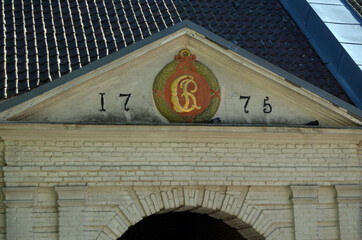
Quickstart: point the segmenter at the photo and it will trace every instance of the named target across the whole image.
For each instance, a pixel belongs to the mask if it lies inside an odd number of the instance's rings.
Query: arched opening
[[[238,232],[236,229],[229,226],[221,220],[213,218],[205,214],[194,213],[186,211],[188,212],[171,212],[163,214],[154,214],[144,219],[128,229],[118,240],[167,240],[171,239],[178,240],[246,240]]]

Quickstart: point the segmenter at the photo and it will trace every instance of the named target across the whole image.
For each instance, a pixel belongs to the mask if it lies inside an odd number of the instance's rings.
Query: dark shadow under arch
[[[178,240],[246,240],[235,229],[226,224],[221,220],[213,218],[205,214],[191,213],[193,212],[171,212],[163,214],[155,214],[144,219],[128,229],[118,240],[171,240],[169,239]]]

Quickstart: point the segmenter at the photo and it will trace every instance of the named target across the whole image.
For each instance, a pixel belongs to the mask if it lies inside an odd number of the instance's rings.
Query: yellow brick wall
[[[2,189],[6,198],[0,201],[6,214],[1,214],[0,229],[6,229],[0,239],[98,239],[117,239],[130,227],[150,215],[174,210],[183,211],[190,210],[219,218],[236,229],[244,236],[252,240],[263,239],[358,239],[361,229],[359,208],[360,204],[361,158],[361,130],[325,129],[313,130],[286,128],[267,128],[209,127],[191,128],[187,127],[143,126],[89,126],[75,127],[42,125],[33,130],[14,129],[3,129],[1,143],[3,168],[2,172],[5,185]]]
[[[120,185],[203,185],[207,184],[218,185],[266,185],[315,184],[321,185],[342,184],[347,183],[358,184],[360,180],[360,174],[358,167],[360,161],[357,156],[357,144],[275,144],[241,143],[207,143],[167,142],[159,141],[154,143],[135,141],[131,142],[87,141],[73,141],[69,139],[56,141],[8,141],[4,142],[6,150],[5,155],[7,165],[4,169],[5,179],[7,186],[43,186],[82,185],[95,186]]]

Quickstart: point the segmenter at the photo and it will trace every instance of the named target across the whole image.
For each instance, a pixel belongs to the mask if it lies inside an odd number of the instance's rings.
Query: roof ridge
[[[108,37],[112,38],[113,41],[110,41],[114,47],[115,50],[111,49],[112,48],[107,48],[109,53],[114,51],[118,51],[118,47],[116,43],[115,35],[110,22],[108,10],[105,4],[105,2],[102,2],[103,7],[104,5],[104,10],[106,18],[106,21],[102,21],[102,19],[101,18],[101,23],[107,22],[106,23],[108,26],[109,31],[110,29],[111,35]],[[106,36],[107,42],[107,46],[109,46],[109,42]]]
[[[1,82],[0,89],[2,88],[3,92],[5,97],[7,97],[7,90],[6,92],[7,87],[7,83],[6,64],[6,43],[5,38],[6,34],[5,19],[5,6],[4,1],[0,1],[1,13],[1,22],[0,41],[0,53],[3,52],[3,54],[0,54],[0,79],[2,79],[4,80],[3,85]]]
[[[99,59],[99,48],[96,46],[98,45],[96,40],[95,31],[95,30],[92,24],[89,25],[89,26],[92,30],[90,31],[93,39],[86,39],[87,42],[94,42],[95,47],[95,51],[96,53],[94,57],[96,61],[97,60]],[[87,11],[88,22],[92,23],[91,19],[91,15],[89,11]],[[87,9],[89,9],[88,1],[84,1],[84,5],[85,4]],[[89,51],[90,55],[91,62],[92,62],[92,58],[91,51]],[[93,49],[88,49],[91,50]]]
[[[151,14],[151,18],[152,18],[156,27],[158,33],[160,30],[160,29],[156,20],[155,19],[153,14]],[[148,1],[146,1],[147,6],[148,4],[149,9],[148,9],[150,12],[151,13],[150,9],[151,9],[150,5]]]
[[[34,10],[33,0],[31,0],[29,6],[30,4],[31,22],[31,29],[30,31],[26,31],[32,33],[33,40],[32,38],[30,42],[27,43],[28,60],[29,60],[28,64],[29,80],[29,84],[30,89],[32,88],[30,80],[32,71],[30,73],[31,66],[35,64],[36,68],[35,73],[38,79],[39,79],[39,57],[37,44],[36,29],[36,24]],[[34,50],[33,54],[32,55],[30,49]]]
[[[58,48],[58,44],[56,40],[56,30],[54,22],[54,16],[53,12],[54,12],[53,8],[53,4],[49,4],[51,5],[50,9],[51,9],[50,13],[51,15],[51,19],[52,25],[51,23],[52,34],[54,38],[54,49],[56,57],[56,61],[57,69],[60,69],[60,54]],[[54,76],[55,74],[55,79],[59,78],[61,76],[59,72],[60,71],[55,71]],[[50,73],[52,76],[52,66],[50,66]]]
[[[171,0],[172,6],[173,6],[180,21],[182,21],[182,20],[176,6],[173,0]],[[171,16],[171,13],[170,14]]]
[[[123,2],[124,1],[119,1],[120,5],[121,3],[122,9],[122,10],[124,14],[126,21],[127,26],[128,24],[129,30],[131,33],[132,43],[135,43],[135,40],[133,32],[128,20],[127,13],[126,15],[125,8]]]
[[[136,23],[141,36],[141,39],[144,39],[145,38],[141,28],[138,21],[137,17],[134,10],[133,4],[130,2],[129,2],[131,9],[132,13],[133,11],[133,15],[135,19],[135,21]]]
[[[155,3],[155,4],[157,8],[163,23],[165,27],[166,29],[167,27],[167,25],[165,19],[164,19],[158,4],[156,0]],[[160,28],[159,30],[161,31],[163,29]]]
[[[28,64],[28,51],[26,51],[27,45],[27,33],[25,21],[25,9],[23,1],[21,4],[22,10],[22,30],[24,42],[24,47],[23,45],[24,51],[24,60],[23,65],[27,66]],[[26,88],[28,92],[30,89],[29,72],[28,72],[26,67],[25,66],[23,71],[23,69],[19,69],[19,65],[18,68],[19,73],[18,71],[19,83],[21,80],[20,74],[24,74],[25,73],[24,79],[26,84]]]
[[[45,69],[43,69],[45,74],[44,74],[45,76],[46,73],[47,77],[42,79],[44,79],[47,81],[52,81],[52,78],[49,71],[50,70],[49,63],[48,45],[47,38],[46,34],[47,32],[45,24],[44,9],[43,4],[40,4],[40,6],[41,12],[40,10],[41,18],[41,24],[44,31],[43,36],[44,34],[44,44],[43,48],[42,46],[39,47],[45,50],[45,55],[46,59],[45,63],[40,62],[40,57],[39,60],[39,69],[40,69],[45,66],[46,65]],[[40,72],[39,76],[43,75],[42,74],[42,71],[40,70]],[[39,77],[38,83],[39,85],[40,78],[42,77]]]
[[[16,18],[15,14],[12,14],[12,22],[13,22],[12,26],[14,30],[13,36],[14,38],[14,43],[15,43],[13,47],[14,53],[11,55],[16,56],[17,54],[17,47],[16,45],[17,41],[16,22]],[[18,79],[18,70],[17,72],[18,64],[18,60],[15,56],[14,61],[14,70],[16,78]],[[14,89],[15,87],[15,94],[18,94],[18,81],[16,81],[15,84]],[[15,1],[13,1],[11,2],[12,6],[12,8],[15,12]],[[6,19],[5,20],[6,22]]]
[[[79,25],[83,27],[82,28],[76,32],[76,36],[78,47],[80,42],[84,42],[84,48],[82,48],[86,53],[85,57],[81,55],[81,53],[78,48],[78,50],[80,59],[79,58],[81,67],[85,66],[87,64],[91,61],[90,58],[89,50],[87,40],[86,35],[84,31],[84,27],[83,18],[79,5],[79,0],[75,0],[76,4],[76,9],[78,10],[74,12],[77,14],[78,14],[80,21]],[[81,37],[77,37],[77,33],[78,35],[82,35]],[[82,59],[86,58],[85,59],[85,60]],[[73,9],[75,9],[74,7]],[[74,25],[74,22],[73,23]]]
[[[70,6],[70,4],[65,4],[69,15],[69,17],[71,24],[71,34],[74,42],[74,48],[77,53],[76,56],[72,56],[69,51],[69,55],[68,58],[70,63],[71,71],[73,71],[73,70],[81,67],[81,63],[79,54],[79,50],[76,34],[76,30],[74,26],[74,23],[72,14]],[[69,46],[68,35],[66,31],[65,32],[67,42],[68,48]],[[76,60],[75,64],[73,64],[73,58],[76,58]]]
[[[96,0],[89,0],[88,2],[94,5],[94,11],[96,12],[95,14],[91,14],[90,18],[95,26],[94,30],[95,36],[95,40],[97,44],[99,50],[98,54],[99,53],[98,59],[103,57],[108,55],[108,50],[107,45],[108,45],[106,41],[105,40],[106,38],[104,33],[103,28],[101,25],[101,20],[99,16],[98,6],[97,5],[95,1]],[[103,45],[103,41],[105,46],[102,50],[101,46]],[[97,34],[97,31],[101,32],[99,33],[101,34]],[[99,23],[98,24],[94,23],[94,21]],[[99,25],[99,29],[98,30],[97,25]],[[103,56],[103,52],[105,52],[104,55],[105,56]],[[99,37],[97,36],[102,35]]]

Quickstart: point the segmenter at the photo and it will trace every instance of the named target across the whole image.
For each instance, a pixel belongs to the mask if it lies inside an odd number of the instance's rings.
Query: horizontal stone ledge
[[[226,142],[232,142],[236,140],[247,142],[254,141],[259,139],[261,143],[270,142],[290,142],[292,139],[295,142],[305,142],[307,138],[309,142],[314,139],[316,140],[331,141],[343,143],[347,140],[351,140],[357,143],[360,141],[360,137],[362,130],[357,128],[319,128],[293,127],[267,126],[232,126],[174,125],[94,125],[72,124],[12,123],[0,123],[0,130],[2,139],[30,139],[32,140],[54,138],[55,135],[59,139],[88,139],[97,139],[101,138],[105,139],[123,141],[133,141],[137,140],[157,142],[167,141],[171,139],[175,142],[199,142],[200,140],[210,142],[218,142],[223,139]]]
[[[5,195],[6,199],[7,200],[3,202],[32,202],[33,204],[36,194],[37,187],[6,187],[2,189]]]
[[[63,202],[70,201],[82,201],[85,199],[86,189],[87,191],[87,186],[72,186],[74,187],[66,186],[57,186],[59,187],[55,187],[55,189],[58,195],[58,202],[61,201],[65,201]]]
[[[12,200],[5,200],[4,203],[6,207],[33,207],[34,203],[34,201],[32,200],[24,200],[20,201]]]
[[[296,197],[291,199],[294,205],[295,204],[316,204],[318,201],[319,200],[315,197]]]
[[[354,203],[355,204],[359,204],[361,202],[362,198],[360,197],[338,197],[336,198],[338,203],[343,203],[350,204]]]
[[[58,203],[59,207],[77,207],[84,206],[86,202],[86,200],[58,200]]]
[[[361,200],[362,196],[362,185],[358,184],[337,184],[339,185],[335,185],[335,187],[337,194],[337,199],[340,199],[342,202],[343,200],[344,199],[349,200],[356,199]]]

